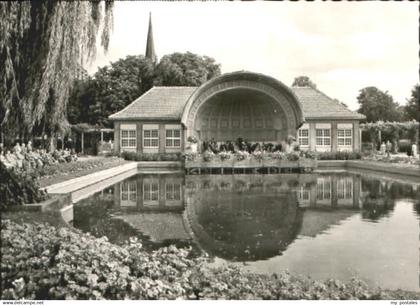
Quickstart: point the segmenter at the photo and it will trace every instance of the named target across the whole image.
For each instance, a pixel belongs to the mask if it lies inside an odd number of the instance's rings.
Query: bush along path
[[[399,291],[383,291],[379,289],[370,289],[360,281],[354,280],[346,284],[335,280],[319,282],[302,277],[296,277],[286,273],[271,276],[246,273],[235,267],[230,266],[214,269],[206,265],[207,257],[192,258],[188,249],[178,249],[173,246],[165,247],[151,253],[145,252],[135,239],[122,246],[113,245],[104,237],[99,239],[69,228],[57,228],[44,224],[28,224],[20,225],[6,219],[2,222],[1,235],[1,277],[2,299],[182,299],[406,299],[418,299],[420,295],[415,293]]]
[[[17,169],[8,169],[4,164],[0,162],[0,211],[5,211],[11,206],[15,206],[25,204],[37,203],[47,199],[48,195],[39,189],[39,185],[34,176]]]

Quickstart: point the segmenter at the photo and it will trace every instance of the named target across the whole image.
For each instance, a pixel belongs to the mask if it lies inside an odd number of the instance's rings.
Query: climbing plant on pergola
[[[393,144],[397,144],[400,138],[403,133],[407,133],[410,139],[417,144],[419,143],[419,131],[420,123],[414,120],[410,121],[404,122],[387,122],[381,121],[364,123],[360,125],[360,128],[368,133],[375,147],[377,147],[377,144],[381,142],[382,138],[382,132],[386,132],[391,135]]]

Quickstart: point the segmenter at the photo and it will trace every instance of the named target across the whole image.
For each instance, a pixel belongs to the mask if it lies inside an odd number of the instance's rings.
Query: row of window
[[[127,182],[121,182],[121,201],[128,201],[135,202],[137,199],[137,181],[129,181]],[[156,180],[156,182],[147,183],[143,183],[143,202],[155,202],[159,201],[159,184]],[[165,183],[165,200],[170,201],[177,201],[181,200],[181,183]]]
[[[331,129],[327,128],[318,129],[317,127],[316,132],[316,146],[331,146]],[[347,146],[352,147],[352,129],[337,129],[337,146]],[[309,146],[309,129],[299,129],[298,134],[299,146]]]
[[[146,126],[148,125],[143,125],[143,148],[159,148],[159,130],[157,125],[151,125],[152,127]],[[181,131],[180,127],[166,127],[165,130],[165,144],[167,148],[181,148]],[[137,148],[137,129],[123,129],[124,127],[123,125],[121,128],[121,148]]]
[[[353,179],[344,178],[337,181],[337,199],[341,200],[342,199],[353,199]],[[320,178],[322,179],[318,179],[316,189],[316,200],[330,200],[332,195],[331,183],[331,179],[324,179]],[[310,199],[310,189],[308,188],[301,187],[298,193],[298,198],[299,202],[308,202]]]
[[[273,119],[269,117],[265,118],[261,117],[254,120],[247,118],[243,119],[241,124],[241,120],[233,118],[231,119],[221,118],[220,121],[216,119],[210,119],[209,121],[206,117],[202,122],[202,129],[230,128],[228,127],[235,128],[264,128],[264,126],[267,128],[273,128]]]

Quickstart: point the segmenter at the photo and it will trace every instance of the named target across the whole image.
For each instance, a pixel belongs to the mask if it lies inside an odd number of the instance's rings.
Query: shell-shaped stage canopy
[[[258,73],[241,71],[224,74],[207,82],[197,89],[189,98],[184,108],[181,121],[186,127],[188,135],[197,136],[203,140],[211,138],[218,140],[234,139],[240,136],[249,140],[280,141],[290,134],[295,134],[297,129],[304,123],[304,118],[301,103],[292,90],[277,79]]]

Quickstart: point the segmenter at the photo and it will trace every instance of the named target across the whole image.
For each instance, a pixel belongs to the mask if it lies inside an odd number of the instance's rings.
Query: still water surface
[[[192,246],[198,252],[204,250],[214,258],[213,265],[221,265],[231,261],[250,271],[269,274],[286,270],[318,279],[334,278],[346,281],[356,276],[371,284],[387,288],[420,291],[419,250],[420,185],[380,179],[358,174],[341,173],[334,174],[230,175],[185,176],[180,174],[139,174],[105,189],[75,204],[73,226],[98,236],[107,236],[113,243],[123,243],[133,236],[139,237],[146,249],[155,249],[164,245]]]

